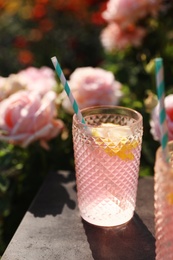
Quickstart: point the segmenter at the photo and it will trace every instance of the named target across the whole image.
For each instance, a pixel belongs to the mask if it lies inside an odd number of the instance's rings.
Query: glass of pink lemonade
[[[81,111],[87,125],[80,123],[75,114],[73,118],[73,139],[75,163],[77,188],[78,203],[81,217],[88,222],[100,226],[115,226],[123,224],[127,222],[133,217],[136,201],[137,186],[140,161],[142,137],[143,131],[142,118],[141,114],[134,110],[128,108],[115,106],[102,106],[98,107],[85,108]]]
[[[155,186],[154,184],[155,192],[155,226],[156,248],[156,260],[173,260],[173,141],[168,143],[169,159],[169,163],[164,159],[161,147],[157,150],[154,171],[155,169]]]

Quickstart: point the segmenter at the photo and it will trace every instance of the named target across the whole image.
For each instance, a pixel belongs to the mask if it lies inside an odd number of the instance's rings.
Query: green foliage
[[[101,45],[99,37],[102,26],[100,25],[95,26],[91,20],[92,13],[94,12],[97,7],[93,8],[84,0],[82,5],[77,2],[71,3],[68,1],[64,4],[51,0],[48,5],[42,1],[39,7],[39,1],[18,1],[10,0],[1,11],[0,16],[0,32],[1,36],[0,41],[1,50],[0,57],[0,74],[4,76],[14,73],[29,66],[36,66],[34,67],[47,66],[52,67],[52,64],[50,60],[51,57],[56,55],[63,68],[72,71],[77,67],[90,65],[97,66],[101,60],[103,51]],[[43,8],[45,13],[43,14],[39,13],[39,8]],[[9,3],[12,2],[11,7],[7,8]],[[37,9],[38,14],[35,13]]]
[[[73,170],[72,142],[70,134],[63,142],[60,136],[50,142],[50,151],[46,151],[37,143],[35,143],[26,149],[25,149],[4,143],[0,143],[0,213],[0,242],[0,252],[2,253],[14,233],[16,228],[19,224],[23,216],[37,192],[45,177],[50,171],[55,171],[58,169],[64,169]]]

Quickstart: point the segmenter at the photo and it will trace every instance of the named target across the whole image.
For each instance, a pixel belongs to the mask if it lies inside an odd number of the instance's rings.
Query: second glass
[[[155,186],[154,184],[155,192],[155,224],[156,246],[156,260],[173,260],[173,140],[168,143],[169,158],[170,157],[169,163],[165,162],[165,157],[164,159],[162,149],[161,147],[157,150],[154,170],[155,170]]]
[[[136,198],[141,149],[142,138],[143,130],[141,114],[134,110],[128,108],[115,106],[103,106],[99,107],[93,107],[81,110],[82,114],[85,119],[87,126],[78,121],[76,114],[73,118],[73,139],[75,162],[78,201],[81,217],[88,222],[100,226],[114,226],[123,224],[129,221],[133,217],[136,202]]]

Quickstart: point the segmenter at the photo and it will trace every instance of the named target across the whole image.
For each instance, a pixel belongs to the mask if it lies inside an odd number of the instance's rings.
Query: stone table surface
[[[107,228],[94,226],[86,222],[80,218],[76,197],[76,189],[74,175],[72,172],[59,171],[56,173],[50,173],[44,183],[25,215],[2,257],[1,260],[75,260],[141,260],[155,260],[154,216],[153,197],[154,196],[153,185],[153,177],[140,178],[139,181],[136,210],[133,218],[127,224],[117,227]]]

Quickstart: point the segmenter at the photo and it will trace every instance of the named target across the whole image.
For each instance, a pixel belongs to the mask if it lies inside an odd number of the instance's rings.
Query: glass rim
[[[136,121],[131,124],[133,126],[137,125],[138,124],[143,121],[143,118],[140,112],[139,112],[134,109],[123,106],[105,105],[101,105],[99,106],[93,106],[81,109],[82,117],[83,115],[85,119],[84,113],[91,111],[94,111],[96,112],[95,113],[91,113],[87,115],[91,115],[98,114],[96,111],[98,110],[103,110],[107,111],[111,110],[116,109],[120,111],[127,111],[133,114],[137,117]],[[82,126],[86,126],[85,123],[79,121],[79,120],[76,114],[74,114],[73,117],[74,122],[79,125]],[[127,115],[124,113],[120,113],[120,115]],[[94,127],[91,125],[87,125],[89,128],[90,127]],[[117,114],[115,113],[109,113],[112,114]],[[109,114],[108,112],[107,114]],[[112,127],[114,127],[113,125]],[[111,129],[111,126],[110,127]]]

